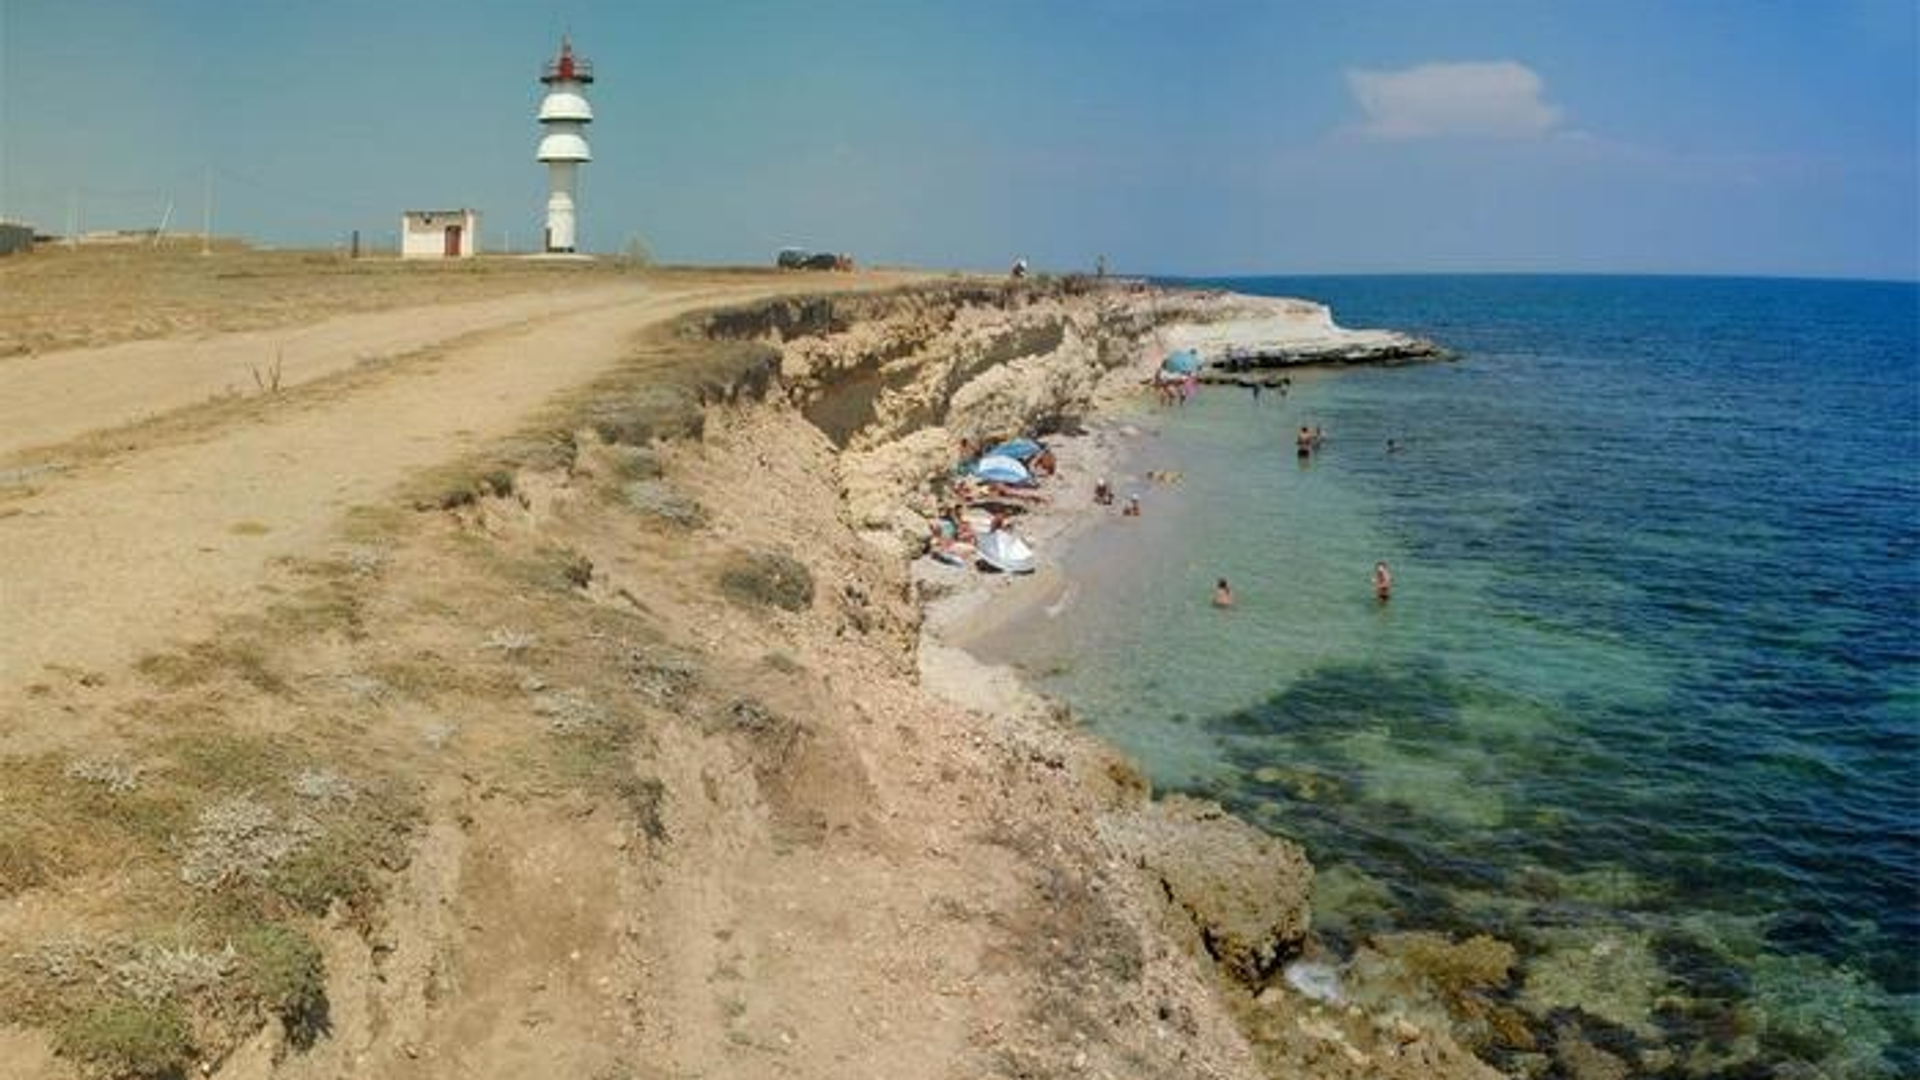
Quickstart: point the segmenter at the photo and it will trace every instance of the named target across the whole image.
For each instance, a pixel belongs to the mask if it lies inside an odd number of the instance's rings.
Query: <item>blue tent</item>
[[[1199,356],[1193,351],[1189,349],[1182,349],[1169,354],[1162,363],[1162,370],[1184,375],[1192,373],[1198,370],[1202,362]]]
[[[1044,446],[1036,441],[1028,438],[1016,438],[1000,444],[985,452],[985,456],[998,456],[1010,458],[1016,461],[1025,462],[1037,456],[1045,450]]]
[[[1018,485],[1028,484],[1032,482],[1031,475],[1024,465],[1012,458],[990,455],[979,460],[973,467],[972,472],[983,480]]]

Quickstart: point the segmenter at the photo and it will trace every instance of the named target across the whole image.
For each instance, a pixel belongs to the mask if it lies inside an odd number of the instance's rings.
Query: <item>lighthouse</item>
[[[543,131],[536,158],[548,166],[549,186],[544,248],[549,253],[574,253],[576,246],[576,213],[575,194],[578,164],[592,160],[585,134],[586,125],[594,119],[584,91],[593,81],[591,62],[574,55],[569,40],[563,37],[558,55],[544,65],[540,81],[547,88],[537,116]]]

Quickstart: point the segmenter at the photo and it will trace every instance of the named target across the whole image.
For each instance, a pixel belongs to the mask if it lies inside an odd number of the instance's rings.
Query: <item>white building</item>
[[[584,88],[595,80],[589,60],[574,57],[569,40],[564,38],[558,56],[544,66],[540,80],[547,88],[537,116],[544,133],[537,149],[536,159],[548,166],[549,188],[544,250],[551,253],[573,253],[576,249],[576,200],[577,166],[592,159],[585,135],[586,127],[594,118]]]
[[[413,210],[403,212],[401,230],[401,254],[403,258],[467,258],[478,253],[480,226],[479,211],[471,209]]]

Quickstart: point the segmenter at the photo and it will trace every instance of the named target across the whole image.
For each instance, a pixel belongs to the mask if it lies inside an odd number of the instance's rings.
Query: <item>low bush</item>
[[[324,958],[318,946],[303,931],[280,924],[267,924],[241,933],[234,944],[249,992],[260,1006],[279,1018],[290,1040],[297,1046],[307,1047],[326,1030],[328,1019]]]
[[[719,577],[719,584],[724,594],[737,602],[751,606],[770,606],[796,612],[810,607],[814,597],[814,583],[810,570],[802,563],[788,555],[775,552],[738,553],[728,560]]]
[[[195,1051],[187,1019],[179,1004],[169,1001],[146,1004],[126,999],[110,999],[74,1014],[57,1025],[54,1032],[55,1049],[62,1055],[78,1063],[87,1074],[107,1080],[176,1080],[184,1075]]]

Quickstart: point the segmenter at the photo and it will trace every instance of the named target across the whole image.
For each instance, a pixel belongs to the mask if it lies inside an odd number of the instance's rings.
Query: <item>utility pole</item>
[[[68,203],[66,235],[69,248],[76,247],[78,242],[79,216],[78,192],[70,189]]]
[[[205,172],[203,204],[203,222],[201,255],[211,255],[211,230],[213,210],[213,171],[209,165]]]

